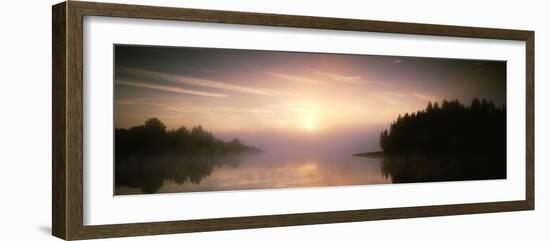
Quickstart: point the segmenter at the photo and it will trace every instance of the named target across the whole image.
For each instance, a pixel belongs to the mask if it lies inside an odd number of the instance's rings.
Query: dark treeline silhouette
[[[457,100],[450,101],[444,100],[440,107],[437,102],[428,104],[426,108],[415,113],[407,113],[403,116],[399,115],[396,121],[392,123],[389,129],[383,130],[380,136],[380,146],[385,154],[396,155],[420,154],[425,155],[448,155],[453,156],[472,155],[486,155],[505,154],[506,148],[506,109],[497,107],[491,101],[474,99],[469,107],[464,105]]]
[[[448,101],[444,100],[441,104],[429,102],[426,108],[415,113],[408,113],[401,115],[391,124],[389,129],[383,130],[380,136],[380,146],[383,151],[382,172],[387,176],[391,176],[394,183],[468,180],[497,179],[506,178],[506,107],[496,107],[491,101],[474,99],[468,107],[457,100]],[[357,156],[373,156],[380,153],[362,153]]]
[[[129,155],[141,154],[176,153],[195,155],[200,154],[216,155],[233,153],[252,152],[257,152],[261,150],[257,148],[244,145],[237,137],[228,143],[214,137],[212,133],[205,130],[200,125],[194,127],[190,130],[183,126],[179,128],[171,130],[166,130],[166,126],[157,118],[151,118],[146,121],[144,125],[136,126],[126,129],[115,129],[115,153],[116,157],[123,157]]]
[[[181,184],[187,182],[199,184],[201,180],[211,174],[214,167],[226,165],[237,167],[239,163],[240,154],[261,152],[259,148],[248,146],[236,138],[228,142],[215,138],[213,134],[205,130],[200,125],[189,130],[185,127],[171,130],[167,130],[165,125],[158,118],[151,118],[146,121],[144,125],[136,126],[126,129],[115,129],[115,187],[123,187],[138,188],[144,193],[154,193],[158,191],[166,180]]]

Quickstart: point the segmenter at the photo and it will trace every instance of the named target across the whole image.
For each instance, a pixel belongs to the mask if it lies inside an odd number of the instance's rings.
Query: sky
[[[259,138],[274,138],[278,135],[297,136],[317,135],[335,132],[353,134],[358,130],[367,130],[385,128],[400,114],[424,109],[429,101],[440,102],[444,99],[456,99],[467,104],[474,98],[485,98],[492,101],[498,106],[506,105],[506,63],[499,61],[467,60],[411,57],[292,52],[204,48],[172,47],[115,45],[115,128],[127,128],[143,124],[149,117],[157,117],[170,129],[182,126],[190,127],[201,125],[206,129],[222,136],[255,136]]]

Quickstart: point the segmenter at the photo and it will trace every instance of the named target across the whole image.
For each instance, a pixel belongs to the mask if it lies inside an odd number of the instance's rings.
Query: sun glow
[[[303,129],[309,132],[312,132],[318,129],[318,121],[319,117],[318,110],[313,108],[305,111],[304,110],[305,114],[301,123]]]
[[[315,130],[316,128],[317,127],[313,124],[311,123],[308,123],[304,124],[303,128],[307,131],[311,132]]]

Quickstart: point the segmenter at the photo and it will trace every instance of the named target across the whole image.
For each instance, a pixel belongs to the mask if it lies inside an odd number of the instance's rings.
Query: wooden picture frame
[[[68,240],[166,234],[220,230],[240,229],[378,220],[435,216],[529,210],[534,210],[534,31],[529,31],[423,24],[330,18],[206,10],[86,2],[68,1],[52,6],[52,51],[53,109],[52,190],[52,232],[54,236]],[[83,224],[83,53],[83,16],[104,16],[122,18],[135,18],[218,23],[322,29],[458,37],[525,41],[526,45],[525,59],[526,63],[526,113],[525,200],[520,200],[480,203],[407,207],[308,213],[174,221],[142,223],[98,225],[90,226]]]

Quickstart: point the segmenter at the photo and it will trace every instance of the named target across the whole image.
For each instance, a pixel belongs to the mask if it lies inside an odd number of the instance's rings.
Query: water
[[[190,192],[240,190],[280,188],[339,186],[394,183],[407,183],[498,179],[506,179],[506,155],[435,157],[431,156],[367,157],[355,157],[348,151],[322,150],[307,149],[309,151],[274,151],[233,155],[186,156],[173,154],[119,158],[115,165],[115,195],[150,193]]]
[[[139,158],[139,166],[135,164],[137,159],[126,161],[127,165],[117,163],[116,170],[116,184],[115,194],[120,195],[127,194],[208,191],[301,187],[340,186],[391,183],[391,176],[382,174],[382,159],[355,157],[351,153],[342,151],[320,151],[316,150],[307,152],[277,151],[213,157],[185,157],[176,155],[159,157]]]

